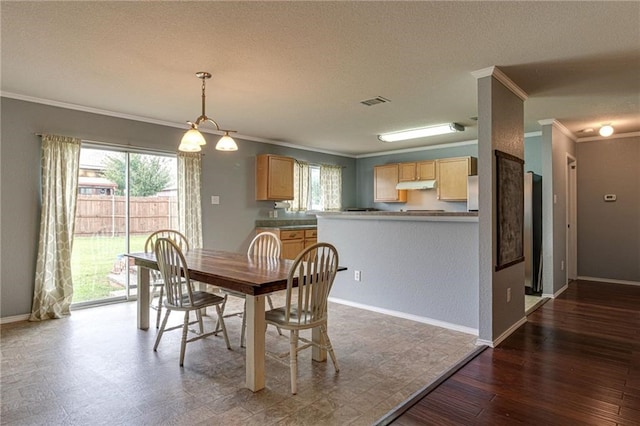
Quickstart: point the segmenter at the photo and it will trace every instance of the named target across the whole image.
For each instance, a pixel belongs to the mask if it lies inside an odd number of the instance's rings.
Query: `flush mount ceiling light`
[[[447,123],[426,127],[377,135],[379,140],[385,142],[394,142],[425,137],[445,134],[464,131],[465,127],[457,123]]]
[[[196,77],[202,80],[202,114],[197,118],[195,122],[187,121],[191,127],[183,136],[179,147],[179,151],[188,152],[196,152],[201,151],[201,146],[205,145],[206,141],[202,133],[198,130],[198,126],[203,122],[207,121],[213,124],[217,131],[225,132],[216,145],[216,150],[227,151],[236,151],[238,148],[236,142],[228,134],[236,131],[221,129],[217,122],[205,115],[205,81],[211,78],[211,74],[207,72],[197,72]]]
[[[604,137],[606,137],[611,136],[614,132],[614,128],[609,124],[605,124],[607,125],[603,125],[599,130],[599,134]]]

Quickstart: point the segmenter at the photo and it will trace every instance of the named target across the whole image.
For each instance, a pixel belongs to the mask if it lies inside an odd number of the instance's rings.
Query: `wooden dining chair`
[[[150,300],[150,308],[157,310],[156,321],[156,328],[159,328],[164,295],[164,283],[160,271],[154,270],[150,270],[150,287],[152,290],[152,294]],[[189,244],[187,239],[183,234],[178,231],[169,229],[163,229],[151,233],[145,242],[144,249],[146,253],[153,253],[155,249],[155,243],[160,238],[168,238],[175,242],[180,248],[183,251],[189,250]]]
[[[304,249],[295,259],[288,276],[286,292],[286,306],[267,311],[265,315],[267,323],[290,331],[290,345],[289,358],[292,395],[297,393],[298,352],[309,347],[314,346],[326,350],[332,359],[336,373],[339,372],[339,366],[327,332],[327,310],[328,298],[338,267],[338,253],[333,245],[326,243],[318,243]],[[317,343],[299,336],[300,330],[320,328],[321,342]],[[306,344],[298,347],[299,340]]]
[[[169,238],[158,238],[154,249],[159,269],[163,278],[165,290],[164,308],[166,312],[158,333],[154,346],[156,352],[164,332],[180,328],[182,329],[182,334],[180,354],[180,366],[183,367],[186,344],[222,332],[227,348],[231,349],[221,309],[224,298],[209,292],[195,290],[191,282],[186,261],[178,243]],[[215,306],[218,318],[215,330],[208,333],[201,332],[193,337],[188,339],[189,325],[198,322],[202,323],[199,315],[197,321],[189,322],[190,312],[194,311],[197,313],[208,306]],[[167,328],[166,326],[170,313],[175,310],[184,312],[183,324]]]
[[[281,247],[281,242],[276,234],[269,232],[261,232],[254,237],[249,246],[247,253],[248,256],[261,257],[277,259],[280,257]],[[222,289],[225,300],[222,307],[224,317],[238,316],[242,317],[241,339],[240,346],[245,348],[246,332],[246,294],[230,290]],[[226,314],[224,312],[228,296],[238,297],[244,299],[243,311]],[[267,294],[267,301],[270,309],[273,309],[273,302],[271,296]],[[278,333],[282,335],[280,328],[277,328]]]

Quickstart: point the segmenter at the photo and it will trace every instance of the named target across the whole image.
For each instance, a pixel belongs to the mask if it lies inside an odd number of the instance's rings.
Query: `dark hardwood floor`
[[[516,424],[549,425],[640,425],[640,286],[581,281],[573,281],[562,295],[548,302],[528,316],[528,321],[496,348],[485,350],[429,393],[393,422],[393,426],[432,425],[512,425]]]

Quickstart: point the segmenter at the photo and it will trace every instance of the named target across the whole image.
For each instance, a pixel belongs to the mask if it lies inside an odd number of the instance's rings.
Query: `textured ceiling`
[[[477,93],[472,71],[497,66],[529,95],[525,103],[525,131],[540,131],[538,120],[556,119],[579,138],[594,136],[580,131],[611,122],[619,133],[640,131],[640,2],[188,2],[1,2],[1,90],[5,96],[69,104],[150,119],[186,127],[185,121],[200,116],[200,82],[194,75],[196,71],[210,71],[214,76],[207,84],[207,115],[249,139],[281,142],[352,155],[477,139]],[[468,127],[464,133],[392,144],[381,143],[375,136],[379,133],[445,122],[459,122]],[[380,95],[392,102],[368,107],[359,102]]]

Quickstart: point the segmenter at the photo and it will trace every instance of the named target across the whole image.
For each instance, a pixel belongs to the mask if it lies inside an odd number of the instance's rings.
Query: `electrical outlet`
[[[506,299],[506,300],[508,304],[511,300],[511,288],[507,288]]]
[[[354,280],[360,282],[361,280],[361,271],[357,270],[355,270],[354,273]]]
[[[214,205],[219,205],[220,203],[220,197],[218,196],[211,196],[211,204]]]

